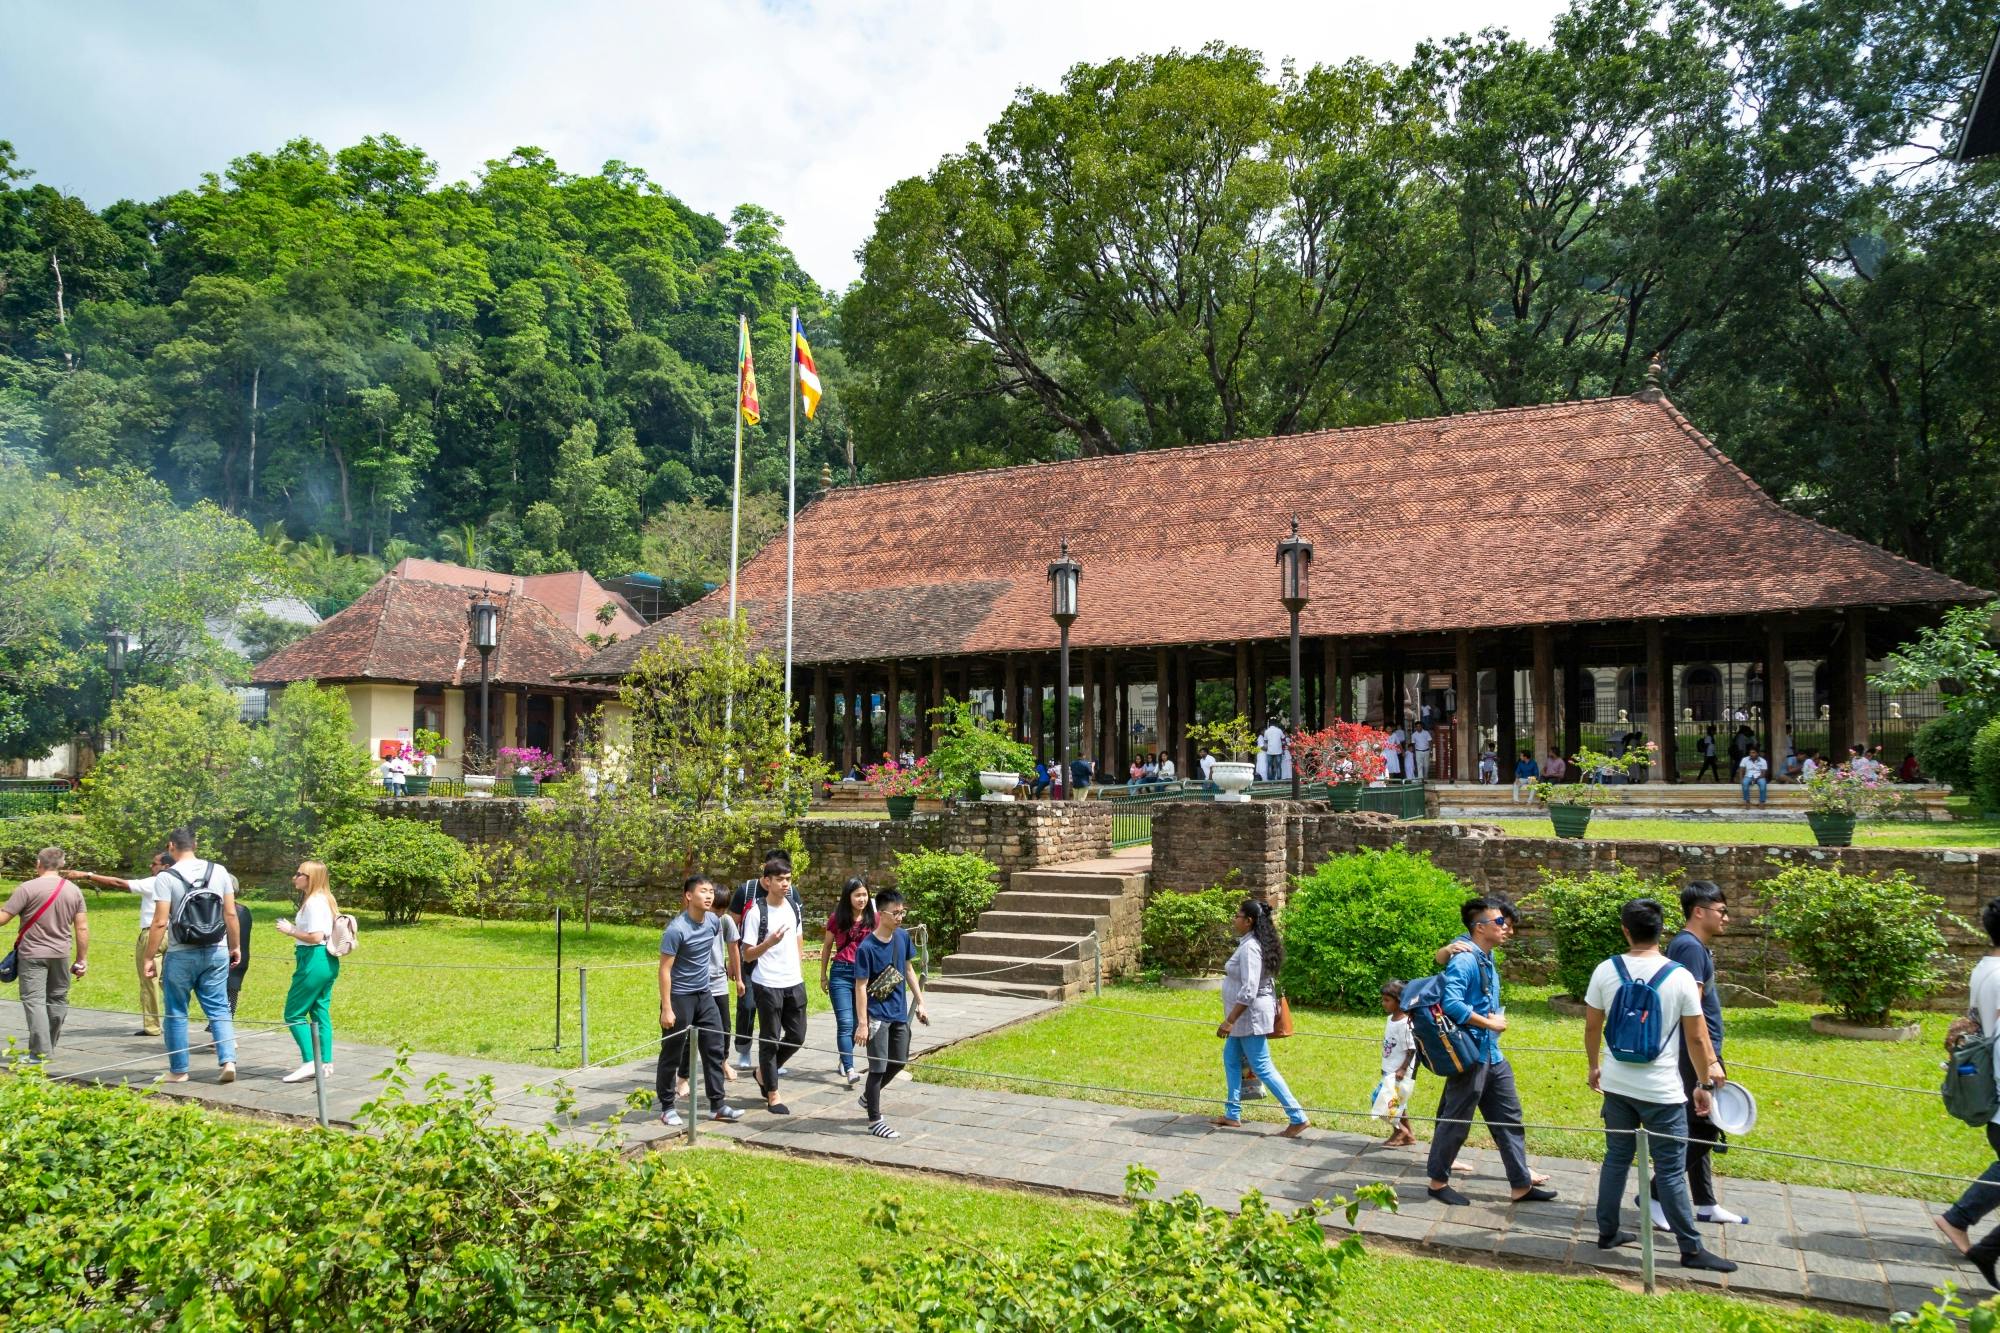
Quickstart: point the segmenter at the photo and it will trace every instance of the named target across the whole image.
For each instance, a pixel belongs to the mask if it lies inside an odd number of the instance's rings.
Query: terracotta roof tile
[[[1788,511],[1773,501],[1662,397],[1637,395],[979,472],[829,491],[798,515],[795,659],[805,663],[1055,648],[1058,633],[1047,613],[1046,567],[1064,537],[1083,566],[1083,613],[1071,632],[1074,647],[1127,647],[1282,637],[1288,621],[1277,601],[1275,549],[1295,512],[1316,549],[1312,602],[1301,621],[1307,635],[1409,634],[1602,620],[1755,614],[1860,605],[1961,603],[1990,595]],[[741,591],[757,643],[781,645],[784,543],[768,544],[742,570]],[[724,613],[723,589],[593,658],[589,675],[624,672],[648,643]]]

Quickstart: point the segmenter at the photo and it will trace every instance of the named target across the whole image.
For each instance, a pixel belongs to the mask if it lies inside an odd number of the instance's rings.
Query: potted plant
[[[864,770],[864,778],[870,786],[884,797],[890,818],[897,821],[910,819],[919,798],[929,794],[933,776],[926,759],[919,758],[909,765],[903,765],[893,758],[887,759]]]
[[[940,719],[939,740],[929,759],[929,770],[933,776],[932,790],[939,795],[977,799],[991,789],[991,784],[1004,781],[1004,791],[1019,783],[1019,774],[1033,770],[1036,756],[1030,747],[1014,738],[1010,724],[985,718],[963,700],[950,700],[930,712]]]
[[[1255,769],[1250,757],[1257,741],[1245,717],[1239,714],[1228,720],[1193,725],[1188,728],[1187,737],[1196,747],[1227,758],[1218,758],[1209,779],[1219,789],[1214,799],[1220,801],[1240,802],[1249,800],[1247,789],[1255,779]]]
[[[1819,846],[1850,847],[1856,820],[1864,814],[1879,814],[1903,806],[1910,797],[1897,791],[1882,777],[1869,770],[1858,772],[1850,765],[1820,767],[1802,780],[1808,802],[1807,821]]]
[[[495,782],[493,759],[479,735],[473,733],[468,735],[461,767],[465,792],[468,797],[481,798],[491,797]]]
[[[437,761],[449,749],[445,736],[431,729],[419,727],[414,730],[412,741],[404,747],[403,756],[415,765],[415,770],[405,776],[405,788],[410,796],[424,796],[429,792]]]
[[[1358,809],[1363,788],[1382,779],[1386,769],[1385,749],[1388,734],[1361,723],[1341,722],[1319,731],[1297,733],[1291,739],[1293,760],[1305,782],[1326,784],[1330,806],[1339,812]]]
[[[1548,808],[1556,836],[1563,838],[1584,838],[1594,808],[1619,802],[1620,796],[1610,778],[1648,767],[1657,752],[1657,743],[1649,741],[1628,750],[1623,756],[1614,757],[1585,748],[1579,751],[1575,767],[1578,781],[1558,783],[1536,780],[1531,788],[1534,798]]]
[[[537,746],[522,747],[502,747],[498,752],[502,773],[511,775],[513,794],[518,797],[532,797],[538,795],[541,783],[559,778],[564,772],[562,764]]]

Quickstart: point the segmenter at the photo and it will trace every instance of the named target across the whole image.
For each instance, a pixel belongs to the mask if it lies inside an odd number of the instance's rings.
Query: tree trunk
[[[257,422],[259,406],[261,367],[254,367],[248,426],[248,462],[246,480],[246,509],[254,504],[255,490],[257,443]]]
[[[56,305],[59,327],[66,329],[66,314],[64,282],[59,263],[58,253],[52,249],[51,254],[51,265],[54,275]],[[66,348],[63,354],[66,368],[74,369],[72,354]]]

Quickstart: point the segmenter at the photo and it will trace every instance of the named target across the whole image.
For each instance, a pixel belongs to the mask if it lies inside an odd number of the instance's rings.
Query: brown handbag
[[[1281,993],[1277,996],[1273,1029],[1269,1036],[1274,1039],[1289,1038],[1293,1033],[1293,1020],[1287,997]]]

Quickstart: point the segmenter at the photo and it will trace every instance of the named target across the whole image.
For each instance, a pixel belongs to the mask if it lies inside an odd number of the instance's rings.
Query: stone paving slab
[[[1317,1129],[1293,1141],[1256,1122],[1241,1130],[1217,1130],[1206,1116],[901,1080],[884,1090],[882,1107],[903,1138],[889,1143],[868,1135],[856,1096],[817,1047],[795,1057],[784,1087],[791,1116],[770,1116],[747,1079],[730,1085],[746,1116],[736,1125],[696,1121],[695,1142],[716,1138],[816,1157],[930,1170],[987,1181],[1118,1198],[1128,1163],[1157,1170],[1162,1197],[1188,1189],[1229,1208],[1254,1187],[1288,1209],[1383,1180],[1396,1190],[1400,1211],[1364,1207],[1355,1229],[1438,1252],[1633,1279],[1640,1269],[1637,1246],[1604,1253],[1594,1245],[1594,1162],[1534,1157],[1562,1192],[1556,1202],[1510,1205],[1495,1153],[1469,1148],[1459,1160],[1470,1171],[1456,1181],[1473,1206],[1449,1209],[1426,1197],[1423,1157],[1356,1134]],[[1880,1314],[1915,1307],[1947,1280],[1976,1293],[1982,1282],[1930,1225],[1941,1204],[1772,1182],[1724,1180],[1724,1197],[1753,1218],[1749,1227],[1704,1228],[1706,1242],[1742,1266],[1730,1276],[1682,1271],[1671,1236],[1657,1233],[1660,1281],[1855,1308]],[[559,1126],[564,1138],[602,1142],[607,1134],[627,1149],[679,1146],[688,1137],[626,1107],[628,1093],[653,1086],[651,1059],[577,1072],[416,1052],[408,1058],[411,1095],[438,1072],[461,1084],[490,1076],[498,1092],[497,1119],[526,1129],[556,1121],[552,1084],[567,1084],[577,1104]],[[239,1082],[219,1086],[209,1052],[193,1052],[194,1079],[158,1091],[237,1110],[309,1119],[314,1115],[314,1086],[277,1081],[296,1064],[296,1047],[283,1029],[256,1028],[240,1037]],[[130,1084],[151,1084],[166,1064],[157,1038],[137,1038],[134,1014],[74,1009],[51,1072]],[[912,1028],[915,1051],[930,1051],[1053,1008],[1047,1001],[955,994],[932,997],[933,1026]],[[329,1117],[346,1123],[381,1090],[374,1076],[394,1061],[388,1048],[341,1043],[328,1090]],[[18,1002],[0,1003],[0,1044],[25,1034]],[[1329,1231],[1346,1230],[1344,1218],[1325,1218]]]

